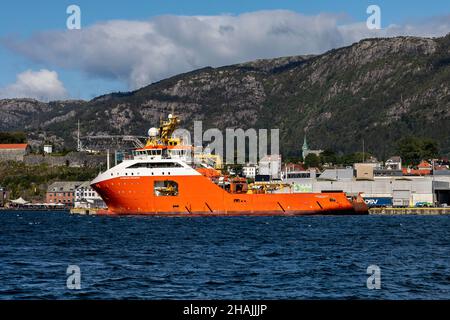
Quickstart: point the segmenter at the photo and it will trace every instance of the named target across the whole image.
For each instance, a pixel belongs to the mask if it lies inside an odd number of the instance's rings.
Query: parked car
[[[419,207],[417,208],[424,207],[433,207],[433,204],[429,202],[417,202],[415,205],[415,207]]]

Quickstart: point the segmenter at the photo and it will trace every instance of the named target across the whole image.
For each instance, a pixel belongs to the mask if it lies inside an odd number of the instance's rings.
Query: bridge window
[[[162,152],[160,149],[156,149],[154,150],[151,149],[147,150],[141,150],[133,151],[133,154],[138,156],[141,155],[147,155],[156,156],[161,155],[161,151]]]
[[[179,191],[178,188],[178,183],[174,181],[170,180],[165,180],[163,181],[155,181],[154,184],[154,194],[157,196],[177,196]]]
[[[147,150],[146,153],[147,155],[151,155],[155,156],[157,155],[161,155],[161,150]]]
[[[146,168],[152,168],[150,169],[159,168],[171,168],[182,167],[182,165],[176,162],[162,162],[154,163],[140,162],[127,167],[127,169]]]

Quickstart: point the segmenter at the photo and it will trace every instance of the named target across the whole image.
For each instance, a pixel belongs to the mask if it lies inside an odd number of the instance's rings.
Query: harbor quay
[[[429,208],[418,208],[414,207],[402,208],[388,208],[369,208],[369,214],[374,215],[446,215],[450,214],[450,208],[435,208],[437,207]]]

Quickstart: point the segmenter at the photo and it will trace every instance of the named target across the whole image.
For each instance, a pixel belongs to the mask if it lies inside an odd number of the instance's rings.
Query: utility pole
[[[365,144],[364,137],[362,141],[363,147],[363,163],[365,163]]]
[[[82,147],[80,135],[80,122],[78,119],[77,139],[77,151],[80,152],[81,152],[83,148]]]
[[[107,170],[111,169],[110,168],[110,151],[108,147],[107,152]]]

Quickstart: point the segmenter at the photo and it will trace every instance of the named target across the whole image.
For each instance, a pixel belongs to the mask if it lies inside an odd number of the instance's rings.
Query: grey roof
[[[329,180],[333,181],[340,180],[351,180],[353,179],[353,175],[354,173],[353,168],[347,168],[343,169],[326,169],[318,178],[318,180]]]
[[[386,161],[399,162],[401,161],[401,157],[399,156],[393,156],[391,157]]]
[[[433,175],[438,175],[442,176],[446,175],[450,175],[450,170],[434,170],[433,173]]]
[[[56,181],[58,182],[54,182],[48,187],[47,191],[50,192],[68,192],[73,191],[80,185],[84,183],[85,182],[79,181]]]
[[[91,185],[91,181],[86,181],[84,182],[75,188],[79,189],[83,188],[86,189],[91,188],[90,185]]]

